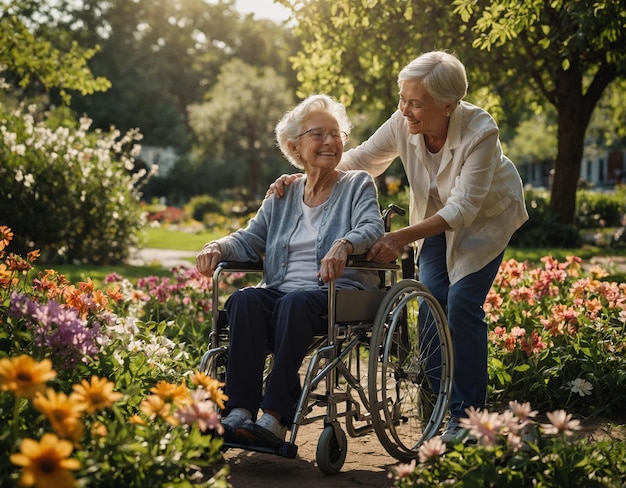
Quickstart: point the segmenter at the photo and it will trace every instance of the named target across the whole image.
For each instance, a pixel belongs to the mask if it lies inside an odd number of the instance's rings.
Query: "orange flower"
[[[165,381],[160,381],[156,386],[151,388],[150,391],[160,397],[165,402],[169,402],[177,404],[184,404],[190,402],[189,391],[185,384],[176,385]]]
[[[108,434],[108,430],[106,426],[106,425],[99,421],[95,421],[91,427],[91,433],[93,436],[104,437]]]
[[[11,454],[10,459],[12,463],[23,468],[19,484],[23,486],[35,486],[39,488],[49,487],[62,488],[71,488],[76,486],[76,481],[70,470],[76,470],[80,468],[80,462],[69,457],[73,449],[71,442],[60,439],[55,434],[45,433],[40,442],[27,438],[22,441],[20,447],[20,453]]]
[[[82,436],[84,430],[84,426],[80,418],[85,405],[72,396],[69,397],[63,393],[57,393],[53,388],[48,388],[46,395],[38,394],[33,401],[33,406],[46,415],[55,432],[61,437],[73,440],[76,444]]]
[[[139,425],[146,425],[146,422],[138,415],[132,415],[128,420],[130,424]]]
[[[81,383],[73,386],[74,393],[71,395],[74,399],[84,404],[86,412],[91,413],[103,410],[111,406],[123,397],[121,393],[113,391],[114,383],[109,381],[105,378],[99,378],[94,375],[89,383],[87,380],[82,380]]]
[[[225,407],[224,401],[228,400],[228,396],[222,391],[221,387],[225,384],[213,378],[200,371],[196,371],[191,377],[192,382],[194,385],[203,387],[209,394],[211,399],[219,408],[224,409]]]
[[[31,263],[35,261],[39,258],[41,254],[39,249],[35,250],[34,250],[27,253],[27,258],[28,262],[32,262]]]
[[[178,425],[178,421],[172,414],[172,407],[171,403],[166,403],[159,395],[149,395],[146,399],[142,401],[140,408],[141,412],[148,416],[151,420],[157,417],[161,418],[172,425]]]
[[[119,285],[114,286],[116,287],[109,287],[107,290],[107,294],[108,298],[116,302],[121,302],[124,298],[123,294],[121,293],[121,289]]]
[[[32,268],[31,264],[20,256],[11,252],[7,257],[5,261],[9,268],[13,271],[24,273],[28,272]]]
[[[39,392],[45,392],[46,382],[56,377],[56,372],[52,368],[52,363],[49,359],[45,359],[38,363],[33,358],[28,355],[21,355],[14,358],[6,358],[0,359],[0,390],[13,392],[16,396],[21,397],[32,398]]]
[[[13,235],[12,229],[4,225],[0,226],[0,251],[7,247],[10,242],[13,238],[14,233]]]
[[[67,278],[63,275],[58,274],[54,269],[47,269],[43,275],[40,273],[40,278],[33,280],[34,289],[38,291],[45,292],[47,295],[48,299],[55,299],[62,295],[63,289],[69,282]]]

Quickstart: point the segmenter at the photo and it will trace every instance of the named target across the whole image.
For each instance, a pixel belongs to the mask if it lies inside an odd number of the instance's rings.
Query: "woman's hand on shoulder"
[[[269,197],[271,194],[275,194],[276,198],[280,198],[284,195],[285,187],[289,185],[298,178],[304,176],[302,173],[296,173],[294,174],[284,174],[277,178],[270,186],[266,193],[265,198]]]

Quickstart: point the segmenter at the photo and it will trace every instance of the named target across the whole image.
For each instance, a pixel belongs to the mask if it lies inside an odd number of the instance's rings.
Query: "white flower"
[[[572,393],[578,393],[582,397],[589,395],[591,395],[591,390],[593,389],[593,385],[589,382],[581,378],[577,378],[574,380],[569,382],[569,386]]]

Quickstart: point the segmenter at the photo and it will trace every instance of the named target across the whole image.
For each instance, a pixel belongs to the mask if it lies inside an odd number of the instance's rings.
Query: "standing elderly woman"
[[[230,347],[226,381],[228,415],[222,421],[225,429],[260,445],[276,446],[283,442],[300,392],[299,368],[315,333],[325,333],[328,323],[322,318],[327,312],[327,282],[334,279],[338,288],[376,289],[379,281],[377,272],[345,269],[347,255],[366,252],[384,233],[374,181],[366,171],[346,172],[336,170],[351,125],[343,105],[324,95],[313,95],[285,114],[275,128],[278,144],[285,157],[295,166],[305,171],[305,176],[289,187],[281,200],[272,196],[265,199],[257,214],[244,229],[205,245],[197,257],[197,268],[201,273],[211,275],[220,260],[253,261],[264,259],[264,276],[261,285],[236,291],[227,301],[226,308],[230,326]],[[273,368],[262,396],[265,355],[268,347],[274,351]],[[259,407],[264,414],[254,423]]]
[[[382,263],[392,261],[400,255],[404,246],[414,243],[417,249],[419,277],[446,310],[454,348],[455,370],[450,407],[450,419],[442,435],[443,442],[455,441],[461,432],[459,419],[466,416],[465,408],[485,408],[488,379],[487,368],[487,326],[484,320],[483,304],[499,268],[506,247],[512,235],[528,218],[521,179],[514,165],[502,152],[497,124],[485,110],[464,101],[468,86],[464,64],[448,52],[434,51],[419,56],[401,70],[398,77],[399,109],[363,144],[346,152],[338,168],[366,170],[374,176],[381,175],[398,155],[402,161],[411,189],[409,226],[386,234],[369,251],[367,259]],[[292,184],[290,177],[281,177],[271,189],[280,195],[285,185]]]

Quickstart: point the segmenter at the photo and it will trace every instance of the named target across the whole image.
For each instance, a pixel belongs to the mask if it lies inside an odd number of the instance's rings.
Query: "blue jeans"
[[[279,412],[284,426],[292,422],[296,403],[300,396],[301,386],[298,372],[315,334],[326,333],[328,300],[326,291],[297,291],[286,293],[274,289],[250,287],[239,290],[231,295],[226,304],[230,330],[230,343],[225,391],[228,396],[227,405],[229,409],[237,407],[250,410],[254,419],[259,408]],[[266,355],[269,350],[274,354],[272,370],[263,395],[263,375]]]
[[[488,327],[484,320],[485,314],[483,308],[484,302],[496,276],[503,258],[504,251],[482,269],[463,278],[451,286],[446,265],[446,239],[444,233],[425,239],[418,261],[419,279],[430,291],[442,306],[447,316],[453,346],[455,367],[450,407],[451,417],[466,417],[465,409],[471,406],[481,409],[485,408],[488,380],[487,366],[488,350]]]

